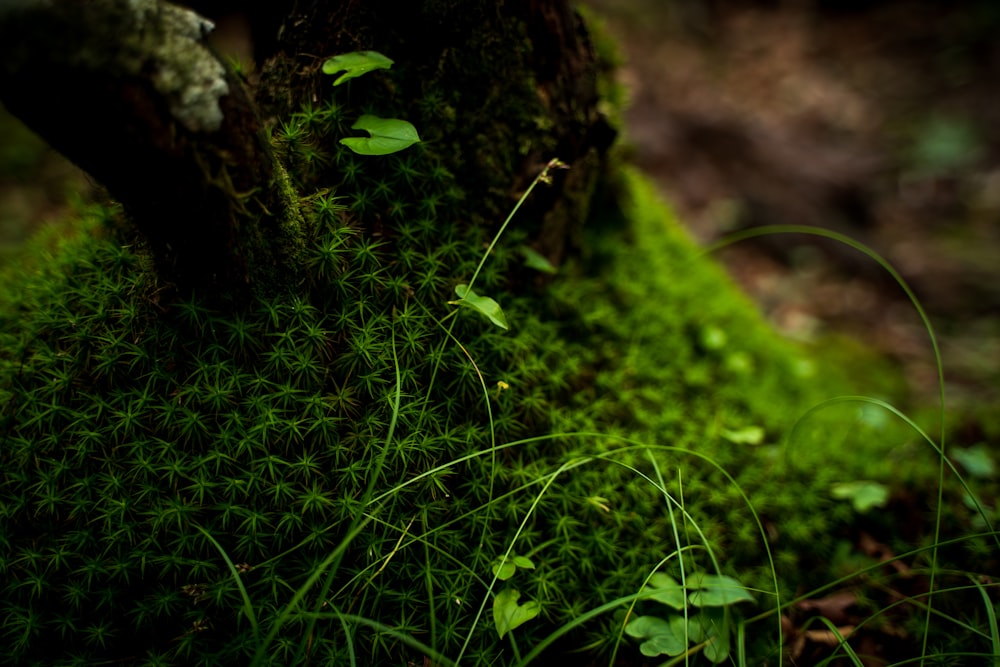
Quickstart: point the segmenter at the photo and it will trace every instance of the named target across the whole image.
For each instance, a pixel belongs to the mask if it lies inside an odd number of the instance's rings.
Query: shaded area
[[[696,236],[706,244],[737,230],[766,225],[814,225],[842,233],[869,245],[886,257],[913,287],[941,336],[950,401],[958,408],[991,405],[998,399],[1000,275],[1000,98],[996,94],[1000,48],[993,37],[1000,26],[1000,9],[990,3],[837,3],[592,1],[624,48],[628,64],[621,75],[632,96],[626,121],[637,161],[660,183]],[[937,393],[937,381],[928,337],[910,303],[880,268],[852,248],[784,234],[741,243],[719,253],[731,272],[783,331],[807,339],[831,331],[850,331],[901,362],[915,391],[927,401]]]

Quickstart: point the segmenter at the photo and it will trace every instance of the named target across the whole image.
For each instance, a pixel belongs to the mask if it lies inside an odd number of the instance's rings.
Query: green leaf
[[[388,69],[393,65],[394,61],[375,51],[358,51],[343,54],[330,58],[324,62],[322,69],[325,74],[332,75],[342,71],[346,72],[334,81],[333,85],[337,86],[346,81],[377,69]]]
[[[714,627],[708,631],[709,638],[703,651],[705,657],[715,664],[721,663],[725,661],[729,655],[730,651],[729,633],[724,631],[718,633]]]
[[[503,638],[505,634],[538,616],[541,610],[541,605],[536,601],[531,601],[521,605],[516,604],[521,594],[515,589],[508,588],[499,592],[494,600],[493,611],[494,621],[499,637]]]
[[[996,473],[996,466],[985,445],[981,444],[962,449],[952,449],[951,453],[955,460],[960,463],[965,470],[973,477],[988,479],[994,477]]]
[[[646,657],[654,657],[660,655],[676,656],[682,654],[686,649],[686,645],[683,632],[683,618],[681,617],[681,632],[677,632],[678,627],[676,623],[652,616],[640,616],[628,623],[625,628],[625,632],[634,638],[647,640],[640,645],[640,650]]]
[[[519,249],[524,258],[525,265],[538,271],[551,274],[557,273],[557,268],[550,263],[548,259],[530,247],[524,246]]]
[[[695,588],[688,597],[691,604],[700,607],[721,607],[745,601],[756,602],[748,590],[735,579],[729,576],[700,573],[695,573],[687,581],[688,589]]]
[[[682,610],[686,605],[685,590],[674,579],[665,574],[657,572],[651,576],[646,587],[656,592],[649,596],[653,599],[669,606],[676,610]]]
[[[518,567],[526,569],[534,569],[535,565],[531,560],[522,556],[512,555],[506,558],[504,556],[500,556],[495,559],[492,565],[492,570],[497,579],[505,581],[511,578],[515,573]]]
[[[723,438],[735,444],[759,445],[764,441],[765,431],[761,426],[750,426],[739,429],[732,430],[724,429],[721,434]]]
[[[351,128],[368,131],[371,137],[354,137],[344,138],[339,141],[355,152],[362,155],[386,155],[400,151],[420,141],[415,127],[407,121],[396,119],[385,119],[367,114],[360,117]]]
[[[505,330],[509,329],[504,313],[498,303],[492,299],[488,297],[478,295],[465,284],[457,285],[454,292],[461,298],[457,301],[448,302],[453,305],[467,306],[481,313],[497,326]]]
[[[851,501],[856,511],[863,514],[875,507],[884,507],[888,501],[889,495],[889,489],[882,484],[872,481],[864,480],[834,484],[831,488],[831,493],[834,498]]]

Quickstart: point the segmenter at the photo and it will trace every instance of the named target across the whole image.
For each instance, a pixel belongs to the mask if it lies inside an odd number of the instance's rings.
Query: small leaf
[[[466,285],[462,284],[455,287],[455,292],[461,298],[457,301],[451,301],[450,304],[455,305],[467,306],[481,313],[497,326],[505,330],[509,329],[504,313],[498,303],[492,299],[488,297],[478,295]]]
[[[640,650],[646,657],[654,657],[660,655],[676,656],[682,654],[686,649],[683,632],[677,633],[677,624],[657,617],[649,616],[640,616],[628,623],[625,628],[625,632],[634,638],[647,640],[640,645]],[[683,618],[680,619],[683,625]]]
[[[492,565],[492,570],[497,579],[505,581],[511,578],[515,573],[518,567],[526,569],[534,569],[535,565],[531,560],[522,556],[512,555],[508,557],[500,556],[495,559]]]
[[[358,51],[343,54],[330,58],[324,62],[322,69],[325,74],[332,75],[341,71],[345,71],[332,85],[337,86],[346,81],[377,69],[388,69],[393,65],[394,61],[375,51]]]
[[[507,561],[501,562],[494,562],[491,568],[496,578],[502,581],[505,581],[511,578],[515,573],[517,568],[513,562]]]
[[[689,617],[687,627],[689,642],[693,644],[704,644],[703,652],[708,659],[716,664],[722,662],[728,657],[730,650],[730,617],[727,611],[721,608],[709,608],[701,610],[696,616]],[[681,625],[679,629],[682,633],[685,626]],[[683,618],[678,619],[683,622]]]
[[[386,155],[400,151],[420,141],[415,127],[407,121],[396,119],[385,119],[372,115],[365,115],[360,117],[354,124],[351,129],[368,131],[371,137],[354,137],[344,138],[339,141],[355,152],[362,155]]]
[[[646,587],[656,592],[649,596],[653,599],[669,606],[676,610],[682,610],[686,605],[685,591],[674,579],[665,574],[657,572],[651,576]]]
[[[735,444],[759,445],[764,441],[765,431],[761,426],[750,426],[735,430],[723,429],[721,434],[723,438]]]
[[[982,478],[986,479],[991,478],[996,474],[996,466],[985,445],[978,444],[967,448],[950,450],[952,455],[972,477]]]
[[[863,514],[875,507],[884,507],[888,501],[889,491],[887,487],[879,483],[872,481],[864,480],[834,484],[831,488],[831,493],[834,498],[851,501],[856,511]]]
[[[699,573],[695,573],[687,581],[688,589],[695,588],[688,596],[691,604],[700,607],[720,607],[746,601],[755,602],[753,596],[736,579],[727,576]]]
[[[518,567],[526,569],[535,569],[535,565],[529,558],[521,556],[514,556],[513,558],[514,562]]]
[[[522,605],[517,604],[520,594],[517,590],[508,588],[499,592],[494,600],[493,611],[494,621],[499,637],[503,638],[505,634],[538,616],[541,610],[541,605],[536,601],[528,602]]]
[[[519,249],[524,258],[525,265],[538,271],[551,274],[557,273],[557,268],[550,263],[548,259],[530,247],[524,246]]]
[[[705,645],[703,652],[706,658],[708,658],[712,663],[717,664],[724,662],[730,653],[729,638],[728,633],[723,633],[710,636],[708,641]]]

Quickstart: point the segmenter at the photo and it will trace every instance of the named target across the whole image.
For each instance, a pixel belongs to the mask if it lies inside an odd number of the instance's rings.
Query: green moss
[[[198,528],[204,528],[246,572],[240,576],[261,627],[268,629],[312,571],[348,537],[344,533],[358,515],[370,521],[348,545],[322,597],[334,608],[405,631],[449,657],[457,655],[470,632],[472,652],[488,662],[506,651],[475,612],[487,596],[491,561],[511,546],[538,564],[515,581],[526,598],[543,602],[544,618],[515,631],[522,647],[583,611],[638,589],[645,575],[677,548],[663,493],[636,473],[661,474],[728,569],[744,572],[767,562],[752,517],[718,467],[733,473],[777,538],[783,587],[794,587],[801,563],[822,552],[833,515],[826,485],[854,471],[830,450],[858,438],[823,421],[823,437],[804,434],[792,457],[779,444],[799,414],[844,383],[809,364],[808,353],[776,338],[727,279],[686,240],[643,178],[627,173],[619,196],[625,207],[599,207],[593,212],[587,258],[569,265],[551,285],[516,295],[505,288],[524,279],[508,245],[487,263],[479,284],[503,305],[513,330],[505,334],[468,311],[458,313],[453,332],[469,356],[447,337],[441,324],[453,286],[473,272],[484,239],[444,219],[410,222],[379,240],[329,192],[304,202],[310,228],[308,280],[298,295],[273,298],[225,315],[193,299],[166,308],[158,303],[148,258],[105,230],[105,211],[90,211],[81,233],[68,238],[6,283],[2,310],[3,494],[0,505],[5,660],[50,665],[83,658],[142,662],[155,656],[187,664],[242,664],[256,647],[237,589],[220,553]],[[307,641],[312,656],[344,657],[348,642],[341,623],[324,616],[310,631],[308,618],[292,615],[266,653],[282,665]],[[420,659],[392,636],[352,626],[353,648],[376,660]],[[387,170],[413,178],[434,172],[435,162],[388,160]],[[760,446],[732,443],[724,434],[750,426],[762,426],[767,436]],[[413,192],[442,191],[430,179],[412,183]],[[326,610],[314,593],[306,596],[309,609]],[[396,355],[402,399],[395,408]],[[547,490],[541,484],[567,464]],[[627,448],[636,440],[654,451]],[[375,500],[362,504],[370,484]]]

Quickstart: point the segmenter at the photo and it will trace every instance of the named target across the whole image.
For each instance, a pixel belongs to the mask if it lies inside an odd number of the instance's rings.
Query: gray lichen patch
[[[215,26],[191,10],[157,0],[89,0],[85,3],[38,0],[0,0],[0,79],[12,80],[23,86],[35,72],[51,75],[56,70],[79,79],[100,81],[147,80],[178,123],[192,132],[212,132],[218,130],[223,120],[220,99],[229,92],[225,67],[207,47],[204,38]]]
[[[157,67],[152,79],[154,86],[167,100],[171,114],[185,127],[192,132],[210,132],[218,130],[224,120],[219,100],[229,92],[224,65],[206,48],[203,38],[214,28],[212,23],[189,10],[169,5],[161,5],[162,41],[154,45],[151,55]]]

